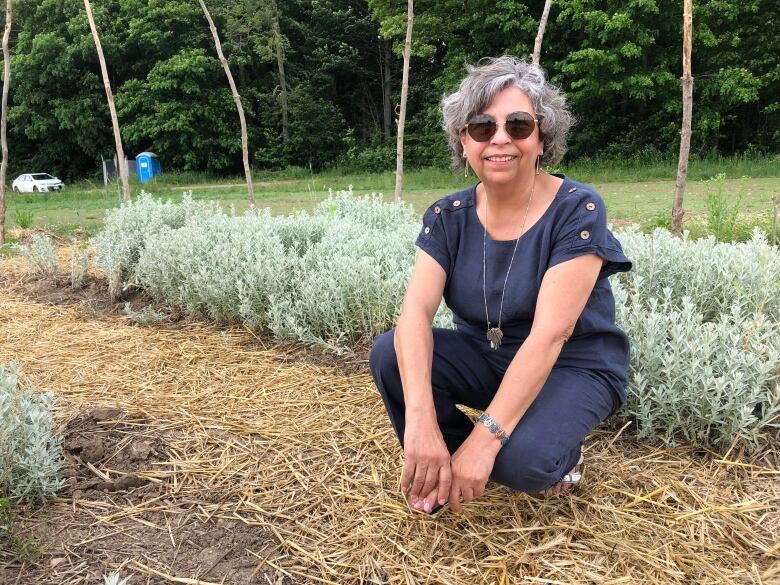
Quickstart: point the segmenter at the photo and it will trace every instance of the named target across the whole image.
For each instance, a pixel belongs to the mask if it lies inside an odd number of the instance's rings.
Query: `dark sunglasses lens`
[[[529,114],[523,113],[519,113],[510,116],[506,122],[506,131],[513,139],[524,139],[530,136],[533,132],[535,123],[533,119]]]
[[[479,142],[487,141],[496,133],[497,129],[496,123],[493,121],[476,121],[468,123],[468,132],[472,139]]]

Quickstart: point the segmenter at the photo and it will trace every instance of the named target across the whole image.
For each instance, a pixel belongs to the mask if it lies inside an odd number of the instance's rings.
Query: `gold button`
[[[577,188],[575,187],[573,187],[569,189],[568,192],[571,193],[577,190]]]
[[[460,200],[456,200],[453,202],[453,206],[455,207],[459,207],[461,203],[461,201]]]
[[[585,240],[589,238],[590,236],[590,232],[587,230],[583,230],[580,234],[581,239]]]
[[[586,209],[590,211],[591,211],[595,210],[596,206],[593,202],[588,202],[586,205]]]
[[[434,209],[434,211],[436,214],[440,214],[441,212],[441,208],[438,206],[437,205]]]
[[[427,234],[429,234],[431,230],[430,231],[430,227],[426,226],[424,229],[424,233]]]

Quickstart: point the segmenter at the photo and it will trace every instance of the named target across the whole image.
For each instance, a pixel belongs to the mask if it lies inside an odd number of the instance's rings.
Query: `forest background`
[[[300,167],[316,171],[336,166],[347,171],[380,171],[395,168],[395,112],[399,99],[407,2],[399,0],[213,0],[208,2],[242,97],[247,117],[252,165],[255,170]],[[564,88],[578,122],[571,136],[567,161],[602,158],[640,165],[652,159],[675,159],[678,153],[681,111],[682,2],[668,0],[570,0],[552,5],[540,61],[553,82]],[[216,175],[238,175],[241,171],[241,150],[235,106],[198,2],[187,0],[108,0],[92,5],[114,90],[127,155],[151,149],[159,156],[165,170],[200,171]],[[101,156],[113,157],[113,138],[94,45],[81,0],[15,0],[12,45],[12,81],[9,102],[9,176],[32,170],[51,172],[69,181],[99,174]],[[694,89],[692,157],[775,154],[780,140],[780,43],[773,0],[711,0],[694,3]],[[438,108],[442,94],[453,91],[465,73],[464,66],[486,56],[531,54],[544,1],[496,0],[417,0],[406,130],[406,168],[446,167],[450,161]]]

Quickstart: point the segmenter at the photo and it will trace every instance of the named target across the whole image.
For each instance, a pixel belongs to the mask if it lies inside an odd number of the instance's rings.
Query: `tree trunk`
[[[225,72],[239,116],[241,136],[243,162],[248,192],[248,201],[251,206],[256,206],[256,201],[254,196],[253,185],[249,160],[248,138],[245,117],[240,95],[239,94],[226,58],[224,56],[217,30],[206,6],[204,0],[199,0],[200,5],[209,25],[219,59]]]
[[[0,245],[5,244],[5,229],[6,207],[5,200],[6,178],[8,159],[8,151],[6,131],[7,127],[7,106],[10,81],[10,57],[9,42],[12,26],[12,0],[6,0],[6,4],[5,27],[2,42],[2,47],[4,63],[2,97],[2,101],[0,111],[0,143],[2,151],[2,160],[0,163]]]
[[[403,69],[400,111],[398,120],[397,141],[396,174],[395,192],[394,195],[396,201],[400,201],[401,197],[403,178],[403,144],[408,88],[409,69],[410,63],[412,34],[414,17],[413,8],[413,0],[408,0],[407,5],[407,26],[403,56]]]
[[[123,197],[125,204],[129,204],[131,200],[128,171],[121,139],[119,124],[114,103],[114,100],[101,43],[99,37],[95,24],[89,0],[84,0],[84,4],[99,60],[101,71],[112,123],[119,169],[123,192]]]
[[[284,66],[284,52],[279,23],[279,12],[275,1],[271,1],[272,13],[272,32],[276,55],[279,76],[280,92],[280,98],[282,114],[282,137],[285,144],[289,141],[288,116],[288,91]]]
[[[683,210],[683,198],[687,175],[691,133],[693,78],[691,74],[692,34],[692,0],[684,0],[684,29],[682,90],[683,109],[682,126],[676,186],[672,214],[672,233],[678,237],[682,236]]]
[[[533,64],[539,65],[540,61],[540,56],[543,38],[547,23],[552,0],[545,0],[542,16],[540,20],[537,35],[535,41],[534,49],[532,59]]]
[[[392,135],[392,114],[391,91],[391,65],[392,53],[390,43],[386,40],[381,40],[383,53],[382,64],[382,82],[383,104],[383,129],[385,142],[390,143]]]

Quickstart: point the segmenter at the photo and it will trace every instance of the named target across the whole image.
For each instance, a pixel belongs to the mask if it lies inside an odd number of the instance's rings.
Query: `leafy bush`
[[[32,227],[34,218],[32,211],[17,209],[12,212],[11,215],[14,221],[19,228],[24,229],[28,229]]]
[[[160,323],[166,320],[166,316],[150,306],[146,306],[140,311],[135,311],[132,307],[130,303],[125,303],[124,306],[123,311],[130,321],[139,325],[150,325]]]
[[[104,228],[92,241],[96,251],[95,262],[108,278],[110,295],[114,298],[118,297],[123,284],[130,278],[140,255],[145,245],[145,239],[162,231],[166,228],[180,228],[193,217],[206,217],[219,211],[215,202],[197,202],[192,200],[191,192],[185,193],[181,204],[155,199],[150,194],[143,192],[132,202],[108,213],[105,222]]]
[[[48,236],[36,233],[32,235],[30,244],[13,244],[14,249],[26,258],[30,263],[35,273],[44,276],[55,276],[58,270],[56,252],[56,246],[53,240]]]
[[[85,286],[87,279],[89,267],[89,251],[87,247],[74,242],[71,246],[70,265],[70,281],[72,290],[79,290]]]
[[[706,191],[705,202],[707,208],[708,228],[717,240],[729,242],[734,240],[736,226],[742,197],[740,192],[733,204],[728,203],[730,198],[726,193],[725,188],[726,173],[720,173],[705,182]]]
[[[0,495],[31,502],[42,501],[54,496],[62,487],[63,482],[59,475],[62,464],[60,449],[62,438],[54,432],[54,422],[52,412],[54,398],[51,392],[38,393],[34,388],[18,389],[18,365],[11,361],[9,368],[0,364]]]
[[[780,252],[768,244],[764,233],[756,229],[749,241],[737,244],[718,243],[712,236],[698,240],[678,239],[662,228],[645,235],[635,226],[617,233],[628,255],[634,262],[634,271],[611,278],[617,305],[617,322],[633,340],[627,405],[616,420],[635,417],[641,435],[672,443],[681,439],[722,448],[735,439],[754,447],[768,428],[778,425],[780,403],[777,387],[780,352]],[[268,328],[278,336],[339,349],[366,341],[394,325],[415,257],[414,239],[420,220],[406,204],[383,203],[380,196],[354,197],[351,191],[333,194],[312,212],[274,218],[266,211],[252,211],[236,218],[220,212],[194,217],[179,228],[166,226],[141,236],[144,242],[132,277],[159,301],[226,323],[241,323],[251,328]],[[435,326],[451,326],[451,313],[442,304],[435,320]],[[138,225],[160,225],[159,219],[140,220]],[[158,208],[150,205],[144,209],[155,214]]]

